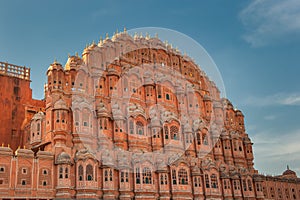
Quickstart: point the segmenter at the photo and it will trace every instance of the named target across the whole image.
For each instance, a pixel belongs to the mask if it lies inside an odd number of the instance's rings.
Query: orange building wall
[[[0,63],[0,114],[1,118],[0,123],[0,143],[4,143],[5,145],[10,144],[14,151],[18,146],[23,145],[22,136],[23,138],[23,127],[32,117],[37,111],[44,108],[44,102],[39,100],[32,100],[32,91],[30,87],[30,82],[31,82],[29,77],[16,77],[16,74],[10,73],[8,69],[24,69],[24,67],[13,65],[6,63]]]

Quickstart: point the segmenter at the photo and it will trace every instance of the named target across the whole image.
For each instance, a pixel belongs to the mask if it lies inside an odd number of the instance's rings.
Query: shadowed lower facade
[[[218,88],[192,59],[167,44],[162,43],[158,38],[143,37],[136,35],[132,37],[125,31],[100,40],[98,44],[93,43],[85,48],[82,55],[69,56],[68,60],[64,67],[56,61],[51,64],[47,71],[47,81],[44,100],[33,100],[31,96],[29,68],[4,63],[0,63],[0,81],[8,87],[0,88],[1,138],[3,144],[0,148],[0,199],[63,199],[68,198],[93,199],[226,199],[300,199],[300,182],[293,170],[287,169],[281,176],[264,176],[254,169],[252,143],[245,129],[243,113],[235,108],[229,100],[221,97]]]

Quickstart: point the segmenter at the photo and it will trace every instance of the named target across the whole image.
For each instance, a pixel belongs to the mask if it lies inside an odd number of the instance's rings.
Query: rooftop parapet
[[[5,62],[0,62],[0,76],[1,74],[13,77],[15,77],[26,80],[30,80],[30,68],[28,68],[24,66],[19,66]]]

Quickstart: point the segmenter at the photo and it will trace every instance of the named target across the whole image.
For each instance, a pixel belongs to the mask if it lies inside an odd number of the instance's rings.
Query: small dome
[[[54,109],[59,109],[68,110],[68,108],[65,101],[63,99],[59,99],[59,100],[55,102],[54,107]]]
[[[161,125],[160,121],[155,115],[151,120],[151,125],[154,127],[160,127]]]
[[[56,164],[66,164],[71,163],[71,159],[70,155],[65,152],[63,152],[59,154],[56,160]]]
[[[49,71],[58,70],[62,70],[63,71],[62,65],[55,60],[49,67],[47,71],[48,72]]]
[[[108,117],[109,114],[107,109],[104,103],[102,102],[101,101],[97,107],[97,113],[98,117]]]
[[[34,120],[38,120],[43,118],[44,117],[44,113],[41,111],[40,111],[34,115],[32,119]]]
[[[282,175],[287,176],[287,175],[290,176],[296,176],[296,172],[294,172],[294,171],[289,169],[289,166],[287,166],[287,170],[284,171]]]
[[[80,64],[81,66],[83,62],[81,58],[77,55],[75,56],[70,56],[68,59],[66,64],[65,65],[65,70],[68,70],[75,69],[79,68]]]

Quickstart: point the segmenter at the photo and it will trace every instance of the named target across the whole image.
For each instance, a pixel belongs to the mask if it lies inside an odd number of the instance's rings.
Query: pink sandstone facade
[[[220,98],[219,90],[190,58],[160,41],[157,37],[153,38],[137,36],[132,37],[125,31],[116,34],[111,38],[101,39],[99,43],[86,46],[81,57],[77,55],[69,57],[64,67],[56,61],[50,65],[47,71],[48,82],[45,86],[45,99],[40,101],[32,99],[30,86],[30,70],[25,67],[20,67],[6,63],[0,63],[0,82],[6,87],[0,87],[1,137],[3,144],[0,148],[0,199],[67,199],[71,198],[86,199],[170,199],[174,200],[193,199],[300,199],[300,180],[293,171],[289,169],[279,176],[264,176],[254,169],[252,145],[244,126],[244,116],[240,110],[236,110],[228,99]]]

